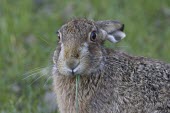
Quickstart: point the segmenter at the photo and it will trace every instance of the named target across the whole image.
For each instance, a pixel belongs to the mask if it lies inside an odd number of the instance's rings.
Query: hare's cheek
[[[80,56],[84,56],[89,53],[89,47],[88,49],[89,46],[85,41],[85,44],[84,42],[80,48],[79,46]]]
[[[83,73],[89,70],[91,63],[91,61],[88,53],[87,55],[83,57],[80,61],[79,70],[82,74]]]
[[[71,71],[72,70],[70,70],[66,67],[65,62],[61,61],[58,61],[57,66],[57,70],[60,74],[65,75],[69,75]]]
[[[60,53],[59,51],[59,56],[58,60],[61,62],[63,62],[65,58],[65,54],[64,49],[61,45]]]

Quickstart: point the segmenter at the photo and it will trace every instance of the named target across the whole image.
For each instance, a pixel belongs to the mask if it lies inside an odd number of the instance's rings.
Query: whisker
[[[49,39],[49,37],[47,35],[44,34],[42,36],[39,37],[42,41],[44,41],[46,44],[50,45],[51,50],[53,48],[51,47],[51,43],[50,43],[46,39]],[[56,46],[54,43],[52,43],[52,46]],[[43,39],[42,37],[44,37]],[[45,39],[45,38],[47,38]]]
[[[30,86],[34,83],[45,75],[46,74],[42,74],[42,75],[38,77],[32,82],[31,83],[29,86]]]
[[[46,67],[38,67],[36,68],[31,70],[23,74],[23,76],[26,75],[33,73]]]
[[[38,72],[36,72],[29,75],[22,79],[23,80],[24,80],[30,77],[38,74],[39,73],[40,73],[41,70],[38,70]]]
[[[46,44],[50,45],[50,43],[46,40],[45,39],[40,37],[40,39],[46,43]]]
[[[29,75],[22,79],[24,80],[30,77],[38,74],[39,73],[48,73],[45,71],[49,69],[47,68],[50,68],[54,65],[49,65],[49,66],[41,68],[37,68],[30,71],[22,75]]]
[[[50,79],[53,77],[51,76],[49,76],[45,82],[43,87],[45,87]]]

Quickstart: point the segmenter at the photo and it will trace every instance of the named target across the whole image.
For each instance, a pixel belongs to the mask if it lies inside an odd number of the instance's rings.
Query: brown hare
[[[74,19],[61,27],[58,31],[58,37],[59,39],[56,50],[54,53],[53,60],[54,64],[53,69],[53,78],[54,90],[57,97],[57,101],[60,113],[76,113],[75,101],[76,85],[76,75],[80,75],[79,88],[78,93],[78,97],[79,113],[170,113],[170,64],[167,64],[161,61],[151,59],[142,57],[134,57],[122,52],[110,49],[104,47],[104,42],[108,40],[114,43],[119,41],[125,37],[125,33],[123,31],[124,25],[117,21],[94,21],[83,19]]]

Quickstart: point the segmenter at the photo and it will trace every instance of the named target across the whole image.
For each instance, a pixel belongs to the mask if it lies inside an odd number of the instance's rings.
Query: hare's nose
[[[72,70],[73,70],[79,65],[79,61],[75,59],[70,59],[66,61],[66,63],[67,67],[71,69]]]

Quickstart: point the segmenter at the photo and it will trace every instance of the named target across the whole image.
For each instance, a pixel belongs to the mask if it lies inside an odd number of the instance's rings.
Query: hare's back
[[[116,54],[113,58],[109,58],[109,60],[101,73],[102,73],[101,84],[95,96],[92,100],[92,106],[93,106],[97,105],[97,109],[99,109],[99,111],[105,112],[109,112],[111,111],[115,113],[135,112],[140,113],[158,113],[156,112],[165,113],[170,113],[170,65],[168,64],[164,64],[163,62],[157,61],[154,60],[141,57],[141,58],[138,57],[132,58],[129,56],[122,54],[117,57]]]

